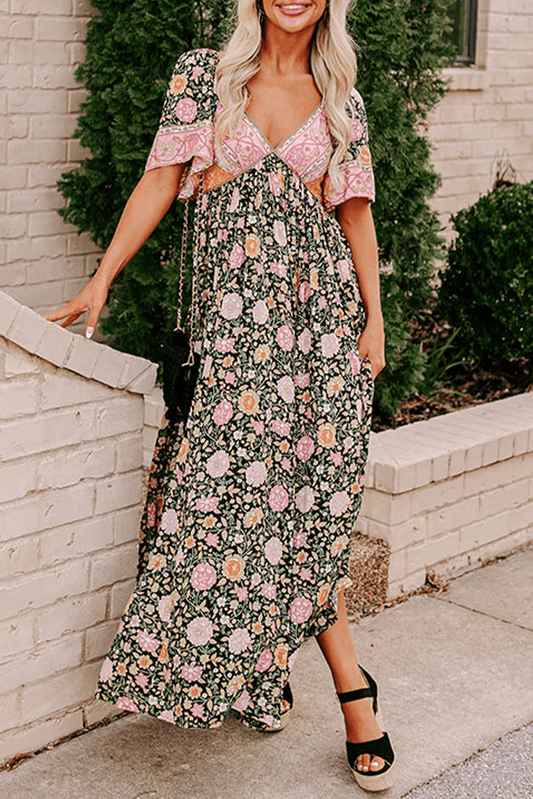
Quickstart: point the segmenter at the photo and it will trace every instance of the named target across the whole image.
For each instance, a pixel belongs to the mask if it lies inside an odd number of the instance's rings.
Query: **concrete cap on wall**
[[[147,359],[121,352],[111,347],[82,337],[45,318],[17,301],[4,292],[0,290],[0,335],[29,352],[55,365],[114,388],[121,389],[140,394],[149,394],[154,389],[158,366]]]

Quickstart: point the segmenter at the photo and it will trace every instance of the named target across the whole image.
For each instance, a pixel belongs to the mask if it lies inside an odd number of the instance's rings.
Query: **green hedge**
[[[425,356],[411,340],[411,322],[432,296],[431,279],[443,249],[438,223],[427,204],[440,181],[430,162],[430,148],[420,125],[446,90],[439,71],[451,58],[448,36],[447,0],[360,0],[349,14],[349,28],[360,47],[358,87],[367,108],[378,195],[373,207],[382,266],[382,295],[387,341],[387,367],[377,381],[375,403],[380,412],[393,413],[402,397],[410,395],[424,377]],[[104,250],[109,243],[126,200],[141,176],[157,126],[168,79],[175,61],[184,50],[204,46],[222,48],[234,2],[213,0],[208,4],[160,0],[92,0],[99,13],[89,26],[86,59],[75,75],[89,92],[75,134],[92,155],[58,184],[68,204],[60,213],[81,231],[88,231],[96,244]],[[158,266],[161,253],[172,250],[181,226],[182,204],[175,203],[154,234],[116,280],[112,289],[108,317],[101,322],[108,340],[117,348],[158,360],[162,336],[174,316],[177,265],[173,262],[165,272]]]

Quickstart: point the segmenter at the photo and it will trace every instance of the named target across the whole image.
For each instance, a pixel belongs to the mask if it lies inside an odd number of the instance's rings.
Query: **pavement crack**
[[[433,596],[432,598],[449,603],[470,611],[487,617],[520,629],[533,633],[533,629],[515,622],[510,621],[486,612],[463,604],[446,597]]]

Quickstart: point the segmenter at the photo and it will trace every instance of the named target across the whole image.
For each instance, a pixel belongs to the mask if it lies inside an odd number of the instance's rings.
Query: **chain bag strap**
[[[163,395],[166,407],[166,416],[172,422],[180,416],[187,421],[198,375],[200,360],[200,354],[193,352],[198,329],[199,245],[201,210],[203,194],[203,170],[200,174],[200,185],[196,202],[193,229],[193,257],[191,291],[191,301],[185,324],[189,329],[189,337],[182,322],[183,290],[189,227],[189,197],[185,202],[185,207],[181,241],[178,294],[178,304],[176,326],[166,337],[162,347],[162,373]]]

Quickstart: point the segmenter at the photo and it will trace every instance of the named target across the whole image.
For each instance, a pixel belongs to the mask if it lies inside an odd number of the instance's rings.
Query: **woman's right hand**
[[[109,284],[106,278],[95,275],[79,294],[70,300],[66,305],[46,316],[46,319],[53,322],[61,320],[60,326],[66,327],[76,321],[85,311],[89,311],[86,329],[86,337],[90,339],[98,322],[99,316],[106,301],[109,289]]]

